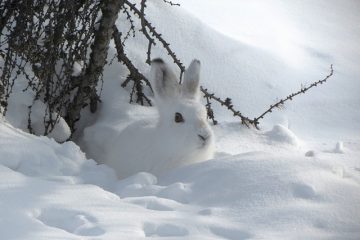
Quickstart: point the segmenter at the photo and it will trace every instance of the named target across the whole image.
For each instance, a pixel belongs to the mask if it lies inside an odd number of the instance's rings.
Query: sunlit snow
[[[298,1],[270,0],[245,1],[229,0],[181,0],[182,7],[169,7],[159,0],[148,1],[147,15],[186,66],[196,57],[202,62],[201,84],[222,98],[231,97],[235,108],[250,117],[258,116],[273,102],[329,74],[330,64],[334,64],[334,75],[324,84],[300,96],[262,120],[259,130],[245,127],[223,107],[213,103],[218,125],[212,126],[216,139],[216,151],[214,159],[173,169],[157,176],[146,172],[137,173],[125,179],[118,179],[114,170],[98,162],[109,156],[107,149],[116,147],[114,140],[128,125],[138,121],[156,121],[157,113],[154,108],[128,104],[129,91],[120,87],[127,74],[125,68],[118,65],[107,66],[104,75],[102,102],[96,115],[84,110],[74,142],[57,143],[54,139],[27,134],[27,104],[31,103],[31,93],[21,93],[22,79],[18,79],[19,89],[11,100],[12,107],[5,119],[0,119],[0,238],[8,240],[17,239],[35,240],[48,239],[227,239],[231,240],[254,239],[359,239],[360,233],[360,67],[360,14],[359,1]],[[144,38],[138,37],[127,42],[127,53],[147,77],[150,69],[145,63],[147,46]],[[52,137],[61,142],[70,132],[63,120]],[[172,63],[164,50],[160,46],[154,48],[153,57],[161,57],[167,62]],[[127,29],[124,18],[117,21],[119,29]],[[109,59],[116,51],[111,46]],[[43,105],[36,109],[41,112]],[[125,157],[118,153],[118,158]]]

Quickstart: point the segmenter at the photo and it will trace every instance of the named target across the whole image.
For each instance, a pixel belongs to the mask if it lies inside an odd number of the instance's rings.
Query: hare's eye
[[[184,118],[183,117],[180,113],[176,112],[175,115],[175,122],[178,123],[184,122]]]

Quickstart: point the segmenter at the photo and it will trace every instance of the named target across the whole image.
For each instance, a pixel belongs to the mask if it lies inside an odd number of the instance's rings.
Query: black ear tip
[[[160,58],[156,58],[152,60],[152,63],[159,63],[163,64],[165,62]]]

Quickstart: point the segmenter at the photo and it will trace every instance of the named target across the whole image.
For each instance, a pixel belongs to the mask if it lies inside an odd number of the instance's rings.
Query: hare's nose
[[[208,138],[202,135],[198,134],[198,136],[201,140],[205,142],[207,139]]]
[[[204,144],[208,142],[208,141],[211,137],[211,134],[207,132],[200,132],[202,133],[198,133],[198,136],[199,138]]]
[[[200,141],[201,147],[204,147],[208,145],[210,141],[210,139],[209,141],[210,135],[204,135],[198,134],[199,139]]]

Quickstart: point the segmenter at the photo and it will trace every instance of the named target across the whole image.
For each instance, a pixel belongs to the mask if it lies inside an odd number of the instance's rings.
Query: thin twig
[[[282,99],[279,100],[279,101],[272,105],[270,105],[270,107],[258,117],[254,118],[254,122],[255,126],[258,126],[259,122],[259,120],[264,118],[265,115],[271,112],[275,108],[279,108],[287,101],[291,100],[296,96],[302,94],[303,94],[309,90],[310,89],[317,86],[317,85],[325,83],[333,74],[334,70],[333,69],[333,65],[331,64],[330,68],[330,72],[324,79],[320,80],[317,81],[313,83],[308,87],[304,87],[302,86],[300,90],[287,96],[286,98]]]
[[[180,82],[181,84],[183,74],[185,71],[185,67],[177,57],[175,53],[169,48],[170,44],[165,41],[162,37],[162,34],[158,33],[156,30],[145,17],[143,17],[142,12],[136,8],[136,5],[131,3],[127,0],[125,0],[125,4],[130,7],[130,8],[134,13],[140,17],[142,22],[143,26],[147,27],[151,33],[163,46],[167,52],[171,57],[176,65],[179,67],[180,71]],[[150,61],[146,63],[150,64]]]
[[[139,16],[141,21],[141,25],[142,29],[141,30],[146,38],[148,39],[148,43],[147,58],[146,63],[151,64],[151,51],[152,45],[156,45],[154,40],[149,34],[147,31],[146,26],[147,28],[145,21],[145,16],[146,0],[141,0],[141,5],[140,14]]]
[[[135,26],[134,21],[131,16],[128,10],[124,5],[122,8],[123,9],[123,13],[126,14],[126,18],[129,22],[130,23],[130,27],[124,38],[122,42],[122,46],[123,44],[124,46],[126,41],[131,35],[132,32],[132,37],[135,37]]]
[[[207,102],[205,106],[207,110],[207,115],[209,119],[211,119],[214,125],[217,125],[218,122],[217,121],[215,118],[213,110],[211,106],[211,103],[209,95],[205,94],[204,97],[206,98],[206,102]]]
[[[225,98],[227,99],[223,100],[218,97],[216,97],[214,93],[209,93],[207,89],[206,89],[201,86],[200,89],[204,94],[204,97],[207,98],[214,100],[219,103],[223,106],[226,106],[228,110],[230,110],[233,114],[235,116],[240,117],[241,121],[241,123],[249,127],[249,123],[251,125],[257,126],[254,123],[254,121],[242,115],[240,111],[235,110],[233,104],[232,106],[231,99],[229,98]]]
[[[136,102],[140,102],[142,106],[144,102],[143,99],[145,99],[147,103],[151,106],[152,105],[150,100],[143,92],[141,81],[144,81],[147,86],[152,90],[151,84],[150,83],[148,79],[141,73],[139,71],[133,64],[130,59],[129,59],[125,53],[123,46],[121,42],[121,34],[115,24],[113,27],[113,37],[115,44],[115,46],[117,51],[117,55],[118,61],[123,63],[128,69],[130,73],[129,74],[125,81],[121,84],[122,87],[126,87],[126,86],[131,80],[134,81],[134,82],[130,96],[130,103],[133,102],[133,94],[136,90],[137,95],[137,99]]]
[[[163,0],[164,2],[171,5],[172,6],[180,6],[180,4],[178,3],[174,3],[171,1],[167,0]]]

